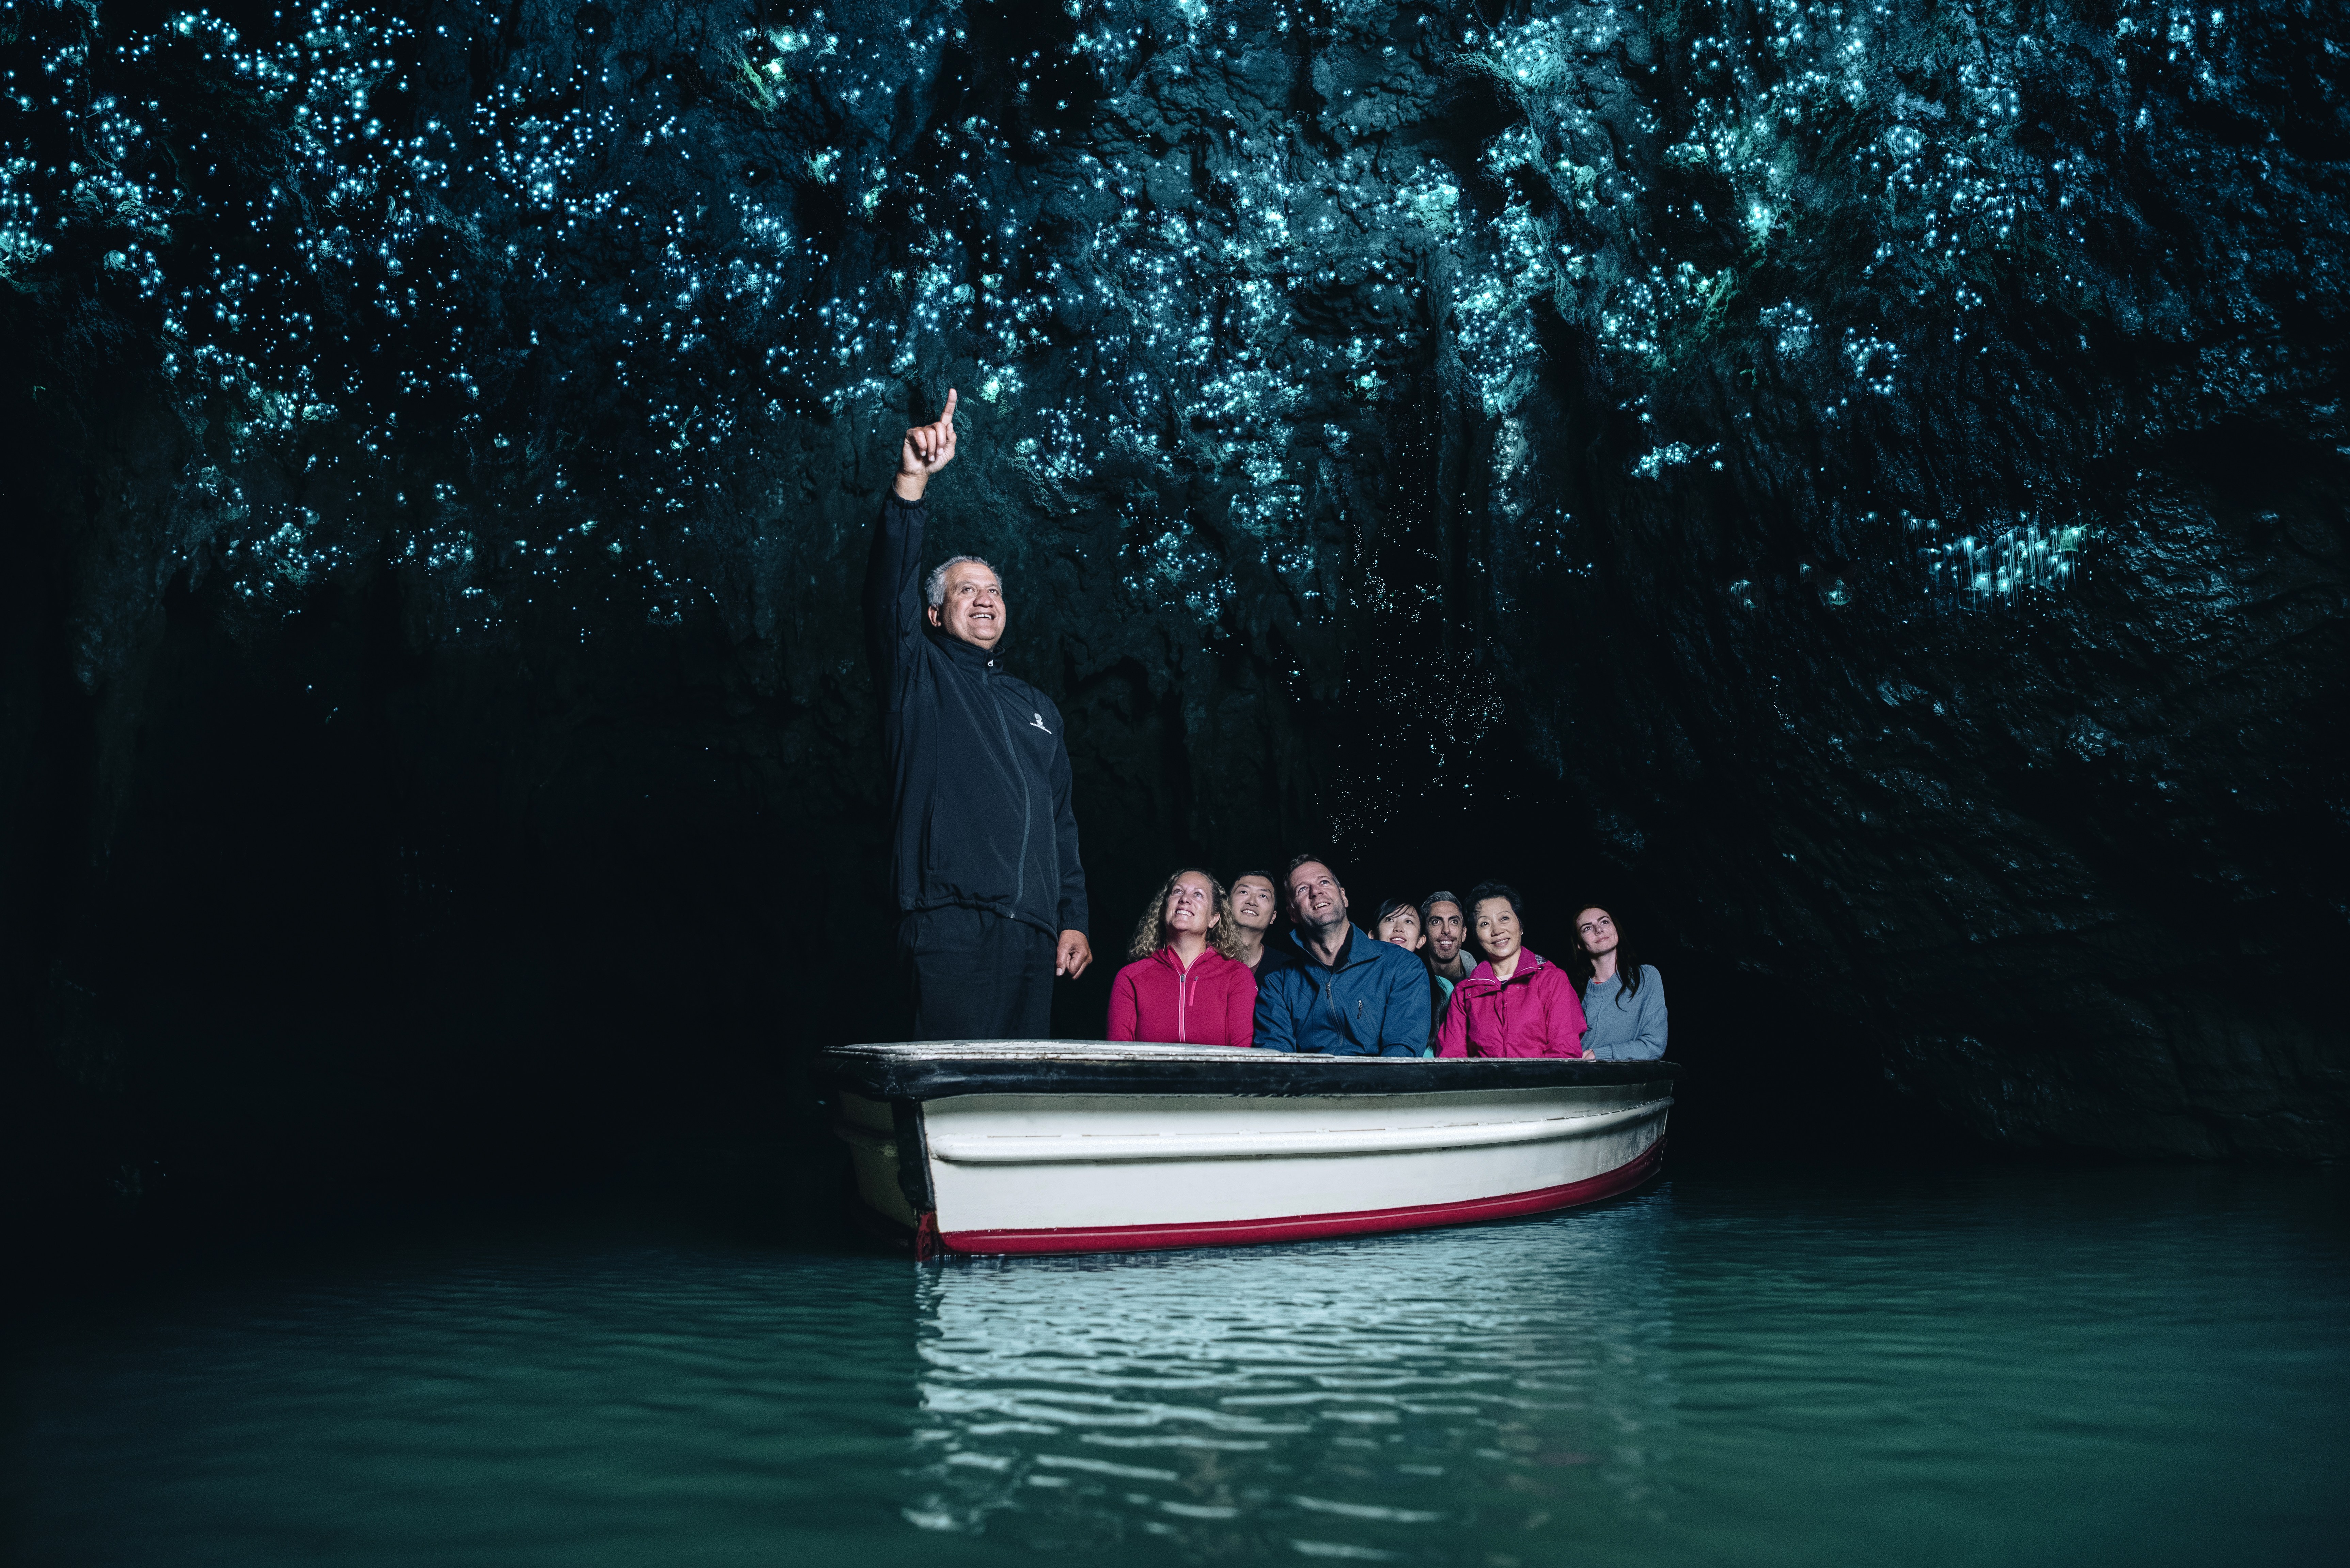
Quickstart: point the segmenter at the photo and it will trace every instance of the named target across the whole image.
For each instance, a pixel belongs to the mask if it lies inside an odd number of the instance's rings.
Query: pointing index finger
[[[944,410],[941,416],[941,421],[951,425],[958,401],[958,391],[951,387],[946,401]]]

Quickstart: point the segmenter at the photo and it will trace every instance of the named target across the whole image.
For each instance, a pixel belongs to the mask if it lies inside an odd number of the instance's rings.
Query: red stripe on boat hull
[[[1630,1190],[1653,1176],[1661,1164],[1665,1142],[1661,1137],[1648,1150],[1623,1167],[1586,1180],[1524,1192],[1456,1202],[1339,1213],[1174,1224],[1014,1231],[941,1231],[937,1238],[947,1251],[968,1253],[1014,1254],[1167,1249],[1304,1240],[1332,1236],[1391,1231],[1519,1217],[1597,1201]]]

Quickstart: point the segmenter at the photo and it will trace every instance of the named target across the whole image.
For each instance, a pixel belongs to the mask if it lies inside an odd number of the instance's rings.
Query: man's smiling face
[[[1346,919],[1348,905],[1346,895],[1331,869],[1318,862],[1308,861],[1296,867],[1289,876],[1293,916],[1298,926],[1317,930],[1330,930]]]
[[[1440,967],[1451,964],[1465,941],[1465,919],[1458,903],[1449,899],[1440,899],[1430,904],[1426,918],[1426,943]]]
[[[1270,928],[1275,914],[1275,894],[1272,882],[1266,877],[1252,874],[1238,878],[1232,886],[1231,897],[1235,922],[1244,929],[1261,932]]]
[[[993,651],[1000,641],[1006,624],[1006,608],[1001,583],[992,569],[978,562],[959,562],[950,568],[945,580],[943,604],[928,608],[930,622],[951,636],[986,651]]]

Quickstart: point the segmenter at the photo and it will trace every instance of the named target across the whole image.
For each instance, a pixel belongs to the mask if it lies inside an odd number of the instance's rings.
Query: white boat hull
[[[993,1044],[854,1048],[859,1070],[843,1075],[837,1127],[850,1147],[860,1203],[915,1236],[917,1249],[986,1253],[1097,1251],[1219,1244],[1407,1229],[1537,1212],[1608,1197],[1645,1181],[1659,1166],[1675,1070],[1662,1064],[1467,1063],[1295,1057],[1202,1047]]]

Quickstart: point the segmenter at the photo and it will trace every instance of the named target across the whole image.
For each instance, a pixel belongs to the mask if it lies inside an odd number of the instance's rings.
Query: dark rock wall
[[[2350,1071],[2327,987],[2345,945],[2344,248],[2344,18],[2326,5],[1560,4],[1503,9],[1140,1],[806,7],[504,4],[219,9],[16,2],[5,10],[0,194],[13,553],[5,689],[9,971],[30,1168],[133,1193],[174,1161],[229,1183],[242,1147],[296,1148],[316,1171],[459,1159],[528,1105],[583,1143],[658,1105],[684,1124],[776,1085],[769,1064],[887,1015],[877,754],[854,594],[897,431],[962,388],[964,455],[935,490],[936,548],[988,555],[1014,593],[1016,658],[1068,713],[1103,952],[1171,862],[1267,863],[1299,843],[1335,842],[1359,899],[1501,871],[1538,888],[1537,946],[1588,896],[1629,911],[1683,1000],[1683,1051],[1775,1117],[1882,1084],[1989,1139],[2202,1156],[2338,1153]],[[1071,991],[1061,1029],[1091,1031],[1102,977]]]

